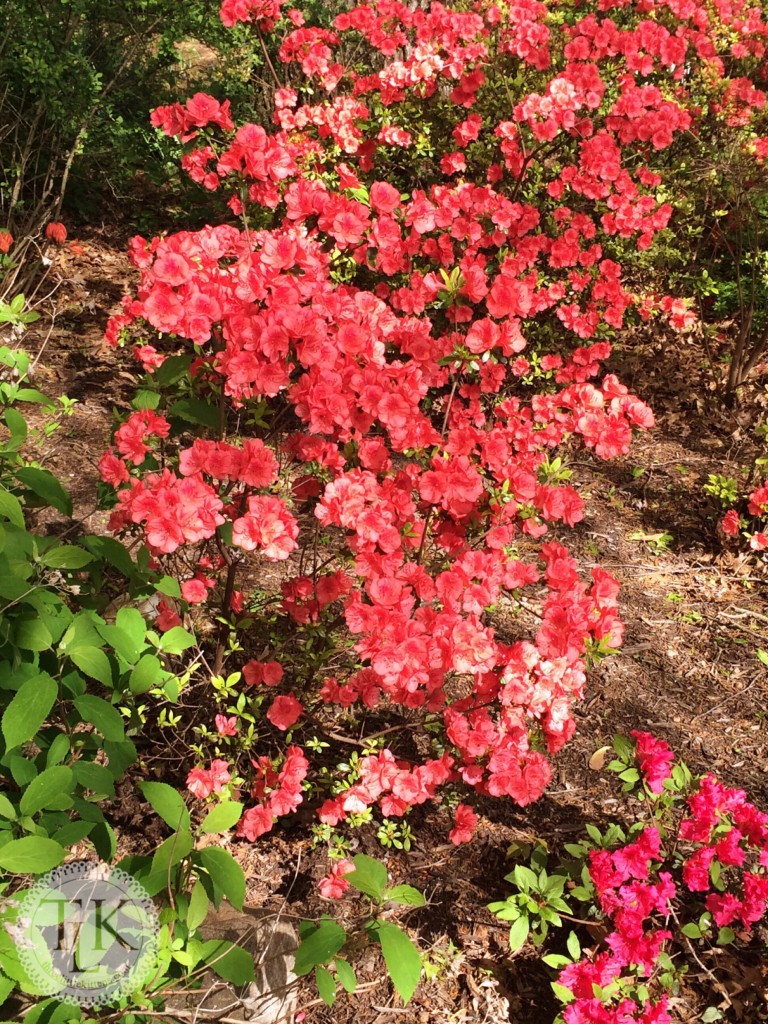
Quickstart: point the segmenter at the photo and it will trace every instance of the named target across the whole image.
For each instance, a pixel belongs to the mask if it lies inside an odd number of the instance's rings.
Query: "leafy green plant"
[[[739,498],[738,482],[734,478],[722,476],[717,474],[708,474],[708,481],[703,487],[704,492],[708,495],[715,498],[724,506],[729,506],[734,504]]]
[[[327,915],[318,922],[303,921],[300,926],[301,942],[297,951],[294,969],[297,975],[304,976],[313,971],[320,996],[329,1007],[335,1003],[338,985],[350,994],[357,989],[356,975],[348,960],[338,955],[347,947],[351,948],[361,940],[380,944],[385,966],[396,990],[405,1004],[409,1002],[418,984],[422,971],[422,957],[405,930],[389,917],[391,907],[423,907],[426,901],[422,893],[410,885],[389,886],[386,866],[373,858],[360,854],[353,858],[354,871],[345,875],[345,881],[367,899],[368,910],[356,917],[354,929],[350,932]]]
[[[516,886],[517,892],[503,900],[491,903],[488,909],[501,920],[510,921],[509,945],[512,952],[519,950],[529,938],[538,949],[547,937],[550,926],[559,927],[562,923],[561,913],[570,913],[570,907],[563,895],[569,878],[565,874],[548,874],[546,849],[538,844],[531,855],[530,867],[519,863],[504,879]]]

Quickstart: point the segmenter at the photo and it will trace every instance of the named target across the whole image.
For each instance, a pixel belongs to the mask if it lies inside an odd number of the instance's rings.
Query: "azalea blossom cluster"
[[[751,518],[750,522],[742,517],[736,509],[730,509],[721,520],[720,525],[724,534],[729,537],[738,537],[740,533],[748,542],[751,549],[756,552],[762,552],[768,550],[768,479],[749,493],[747,500],[747,513]]]
[[[655,976],[661,952],[677,943],[686,948],[686,932],[679,931],[688,921],[697,922],[696,934],[707,933],[706,914],[717,929],[733,926],[737,939],[748,941],[754,925],[765,918],[768,905],[768,815],[749,802],[744,791],[727,787],[710,773],[698,779],[687,791],[674,780],[674,755],[666,743],[645,732],[634,732],[636,760],[651,804],[653,823],[635,831],[632,840],[615,849],[591,849],[588,859],[588,875],[594,890],[596,904],[609,928],[602,950],[593,951],[561,971],[557,981],[575,997],[562,1011],[565,1024],[624,1024],[630,1020],[650,1024],[671,1024],[666,995],[642,1002],[627,994],[627,979],[637,982]],[[720,930],[712,941],[730,941]]]
[[[127,417],[99,468],[116,493],[111,529],[138,536],[168,571],[180,563],[183,600],[208,605],[231,622],[247,601],[233,580],[262,559],[284,563],[279,608],[296,626],[353,638],[318,685],[300,690],[280,649],[244,665],[244,686],[279,686],[265,717],[279,735],[356,707],[440,715],[444,754],[405,762],[392,746],[370,756],[360,778],[319,808],[322,822],[339,822],[374,805],[387,815],[400,816],[450,783],[526,804],[540,796],[550,779],[549,761],[574,732],[573,705],[584,694],[587,652],[606,652],[622,643],[615,578],[598,567],[587,578],[551,531],[579,523],[585,505],[556,452],[581,444],[603,459],[627,453],[634,431],[653,426],[651,410],[606,369],[612,335],[632,317],[669,314],[677,327],[690,325],[674,303],[636,293],[624,280],[624,255],[651,245],[673,214],[652,163],[702,116],[721,116],[712,103],[704,112],[683,69],[713,77],[712,94],[721,99],[731,85],[719,50],[722,26],[739,26],[740,50],[729,64],[763,59],[768,27],[737,4],[714,3],[710,14],[679,3],[626,3],[614,22],[600,5],[582,4],[555,27],[549,3],[523,2],[504,10],[484,1],[463,12],[436,3],[414,10],[395,0],[366,4],[337,16],[333,31],[305,26],[298,11],[279,24],[280,4],[267,0],[226,0],[222,20],[287,25],[279,54],[302,84],[275,92],[275,128],[234,123],[229,105],[204,94],[155,110],[152,124],[184,144],[183,166],[204,188],[227,191],[230,210],[244,221],[130,243],[141,284],[106,329],[113,345],[137,327],[136,354],[148,374],[160,374],[169,355],[183,360],[187,399]],[[278,756],[245,835],[260,835],[299,796]],[[371,74],[360,74],[335,58],[346,39],[372,48]],[[748,124],[765,99],[755,88],[733,98]],[[185,433],[195,402],[204,407],[210,439]],[[474,827],[469,807],[458,815],[452,836],[462,842]],[[505,91],[523,66],[528,85],[510,98]],[[501,631],[490,615],[505,609],[515,625]],[[317,558],[319,536],[332,553],[330,571]],[[252,414],[259,425],[243,438],[235,426]]]

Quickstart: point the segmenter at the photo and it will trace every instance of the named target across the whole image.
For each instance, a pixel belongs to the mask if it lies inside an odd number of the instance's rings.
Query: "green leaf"
[[[89,535],[80,539],[81,545],[91,552],[98,558],[107,562],[128,578],[132,578],[136,572],[136,567],[127,549],[118,541],[113,538]]]
[[[112,669],[108,658],[104,651],[95,646],[77,645],[67,649],[66,653],[76,666],[87,675],[96,679],[109,688],[112,684]]]
[[[142,793],[155,811],[171,828],[175,830],[180,828],[186,830],[190,829],[190,819],[189,812],[181,795],[178,791],[166,783],[147,781],[139,784]]]
[[[681,927],[681,933],[689,938],[697,939],[701,937],[702,933],[699,925],[694,922],[690,922]]]
[[[41,674],[26,680],[19,689],[7,707],[2,719],[2,731],[8,751],[33,738],[45,720],[52,708],[58,695],[58,683],[47,674]]]
[[[186,924],[190,933],[196,930],[203,922],[208,914],[209,906],[209,901],[204,887],[201,882],[197,879],[190,895],[189,903],[186,918]]]
[[[294,971],[299,977],[308,974],[315,966],[328,963],[343,946],[346,940],[346,934],[345,930],[329,918],[324,918],[316,927],[303,938],[296,952]]]
[[[154,410],[159,406],[161,397],[157,392],[144,390],[139,390],[131,404],[135,410]]]
[[[89,836],[99,857],[106,863],[110,863],[115,856],[117,847],[117,838],[113,829],[106,821],[101,821],[96,823],[90,831]]]
[[[215,886],[229,901],[235,909],[242,910],[245,897],[245,878],[243,870],[228,851],[217,847],[207,847],[199,851],[198,857],[201,864],[209,874]]]
[[[139,655],[139,649],[132,637],[118,626],[105,623],[97,623],[97,629],[101,637],[105,642],[122,660],[130,665],[135,663]]]
[[[180,626],[175,626],[163,633],[160,642],[159,649],[168,654],[176,655],[181,653],[196,643],[195,637]]]
[[[516,952],[524,945],[528,938],[530,927],[530,923],[528,918],[524,916],[519,918],[511,925],[509,935],[509,944],[511,952]]]
[[[80,759],[73,764],[72,768],[76,780],[83,788],[103,797],[110,798],[115,798],[113,773],[104,765]]]
[[[51,649],[53,641],[52,635],[42,621],[38,619],[22,619],[18,622],[14,631],[14,643],[22,650],[39,652]]]
[[[165,889],[169,883],[169,869],[180,863],[194,848],[194,842],[191,832],[184,830],[179,830],[162,842],[153,855],[149,883],[154,879],[159,879],[161,889]],[[160,890],[155,887],[154,892],[149,889],[151,896]]]
[[[572,991],[563,985],[556,982],[551,982],[551,987],[554,994],[560,1002],[566,1005],[574,1001],[575,997]]]
[[[168,420],[180,419],[197,425],[201,425],[213,430],[218,430],[220,422],[220,413],[218,408],[201,400],[192,398],[185,398],[174,403],[168,408],[167,415]]]
[[[5,422],[11,434],[11,442],[6,446],[6,450],[13,451],[18,451],[23,445],[27,438],[28,430],[25,418],[18,410],[11,408],[7,408],[5,412]]]
[[[719,1021],[723,1019],[723,1015],[721,1011],[715,1007],[708,1007],[702,1014],[700,1019],[703,1024],[714,1024],[714,1022]]]
[[[82,1020],[80,1008],[58,1001],[54,998],[44,1000],[36,1005],[30,1012],[24,1015],[24,1024],[74,1024]]]
[[[357,979],[354,971],[348,961],[337,956],[334,960],[337,978],[346,992],[350,994],[354,993],[357,987]]]
[[[45,502],[70,518],[72,514],[72,502],[71,498],[54,475],[46,470],[29,467],[23,467],[15,471],[16,479]]]
[[[377,902],[381,902],[382,896],[387,886],[387,869],[380,861],[363,854],[358,854],[354,859],[355,870],[344,876],[346,881],[355,888],[369,896]]]
[[[163,681],[164,672],[161,662],[154,654],[144,654],[131,673],[129,680],[129,688],[133,694],[142,694]]]
[[[375,929],[375,934],[381,945],[386,966],[395,988],[405,1004],[409,1002],[420,980],[422,968],[421,956],[409,937],[401,928],[390,922],[378,922]]]
[[[164,595],[177,599],[181,599],[181,592],[180,585],[177,580],[172,577],[166,576],[161,578],[159,582],[155,586],[156,591]]]
[[[382,902],[387,901],[406,906],[421,907],[425,905],[426,901],[424,895],[417,889],[409,885],[399,885],[385,890],[382,895]]]
[[[239,821],[243,811],[243,805],[237,802],[225,800],[216,805],[205,817],[200,826],[201,832],[211,834],[226,832]]]
[[[152,379],[162,387],[177,383],[188,371],[191,365],[193,357],[190,355],[178,355],[168,357],[163,361],[162,365],[152,372]]]
[[[336,987],[335,980],[328,970],[324,967],[318,965],[315,969],[315,979],[317,984],[318,992],[322,1000],[328,1007],[332,1007],[336,998]]]
[[[25,522],[22,507],[17,497],[6,490],[0,488],[0,515],[22,529],[25,527]]]
[[[570,955],[573,961],[577,961],[581,956],[581,949],[579,939],[575,932],[573,931],[569,933],[566,944],[568,952]]]
[[[83,568],[94,560],[94,556],[81,548],[73,545],[61,545],[49,549],[40,559],[42,564],[51,568],[61,568],[75,570]]]
[[[516,865],[513,871],[513,875],[514,883],[521,891],[526,893],[538,887],[538,880],[536,874],[529,868],[523,865]]]
[[[12,821],[16,819],[17,815],[15,808],[9,799],[4,793],[0,792],[0,818]]]
[[[725,926],[720,928],[719,927],[717,938],[717,945],[722,946],[732,943],[735,939],[735,932],[729,927]]]
[[[37,836],[27,836],[20,839],[12,840],[0,849],[0,868],[12,873],[25,874],[40,874],[48,871],[59,865],[64,859],[66,852],[59,844],[50,839]]]
[[[74,704],[84,722],[92,723],[105,739],[118,742],[124,740],[124,723],[122,717],[116,708],[103,699],[92,695],[86,694],[75,699]]]
[[[203,944],[203,959],[215,973],[225,980],[237,985],[245,985],[255,980],[254,963],[253,956],[243,948],[224,940],[209,940]]]
[[[53,766],[45,770],[31,782],[21,797],[20,810],[23,815],[31,816],[45,808],[63,809],[70,806],[72,802],[70,795],[74,787],[74,776],[72,770],[65,766]],[[62,797],[65,801],[62,805]]]
[[[114,624],[130,637],[131,641],[137,650],[140,651],[144,645],[147,629],[147,624],[142,615],[136,608],[126,607],[122,607],[117,612]]]

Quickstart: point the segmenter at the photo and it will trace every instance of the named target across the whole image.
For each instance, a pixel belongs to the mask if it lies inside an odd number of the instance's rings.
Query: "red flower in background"
[[[47,225],[44,232],[46,239],[62,246],[67,238],[67,230],[64,224],[60,222],[51,221]]]

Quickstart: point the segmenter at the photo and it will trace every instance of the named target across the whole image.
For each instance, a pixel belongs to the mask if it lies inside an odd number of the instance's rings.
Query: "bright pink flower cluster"
[[[189,791],[196,797],[200,799],[205,799],[213,793],[222,793],[231,778],[228,763],[221,759],[214,759],[208,769],[195,768],[190,771],[187,777],[186,784]]]
[[[745,525],[743,536],[748,540],[750,548],[756,552],[762,552],[768,549],[768,479],[751,492],[747,498],[747,514],[754,518],[751,524],[741,518],[736,509],[730,509],[721,520],[720,526],[726,536],[737,537]]]
[[[309,763],[300,747],[292,745],[287,748],[280,771],[275,768],[271,759],[263,756],[252,762],[255,770],[255,779],[250,795],[258,802],[253,806],[247,808],[238,825],[237,834],[253,842],[260,836],[270,831],[276,819],[294,812],[303,801],[302,784],[308,772]]]
[[[634,982],[654,977],[662,949],[673,942],[686,943],[686,933],[670,930],[670,920],[679,928],[691,920],[699,931],[700,911],[690,905],[690,894],[701,898],[717,929],[740,924],[740,937],[747,940],[754,925],[765,918],[768,906],[768,816],[747,800],[744,791],[728,788],[710,774],[699,778],[686,800],[687,809],[681,818],[670,811],[684,796],[677,783],[665,788],[664,781],[671,778],[673,755],[667,744],[644,732],[635,732],[635,755],[648,793],[664,796],[657,802],[651,797],[651,811],[656,824],[645,827],[616,849],[591,849],[588,860],[588,875],[594,888],[597,906],[610,926],[604,948],[562,969],[558,981],[576,997],[562,1010],[565,1024],[623,1024],[640,1020],[646,1024],[671,1024],[666,995],[639,1005],[620,983],[612,997],[596,998],[594,985],[602,989],[629,976]]]
[[[332,31],[309,28],[295,11],[280,54],[302,80],[275,93],[274,131],[251,123],[235,128],[228,105],[202,93],[153,113],[153,124],[185,144],[184,167],[206,189],[225,188],[233,215],[247,214],[243,228],[221,225],[130,244],[141,284],[106,331],[113,344],[132,322],[143,326],[138,356],[150,374],[170,355],[194,349],[186,384],[196,397],[158,413],[136,412],[119,428],[100,473],[117,491],[111,527],[141,536],[154,556],[184,557],[184,600],[217,602],[225,622],[244,606],[232,581],[254,558],[285,562],[280,608],[298,630],[348,631],[354,642],[314,693],[291,685],[273,701],[265,717],[280,732],[300,724],[303,712],[331,716],[334,705],[416,709],[441,715],[445,755],[413,767],[388,750],[368,759],[360,780],[323,806],[321,819],[333,823],[376,803],[384,814],[401,815],[450,781],[525,804],[539,797],[551,776],[548,758],[574,734],[573,705],[584,694],[586,653],[620,645],[616,579],[597,567],[586,582],[562,543],[541,537],[584,518],[583,500],[558,467],[557,448],[581,443],[602,459],[627,453],[634,430],[653,426],[652,412],[603,367],[612,350],[607,338],[633,316],[666,315],[681,329],[691,325],[688,309],[676,299],[638,294],[625,283],[620,257],[651,244],[673,214],[658,190],[669,147],[701,117],[751,116],[763,106],[760,91],[733,84],[717,49],[736,30],[743,50],[730,55],[728,68],[764,55],[766,20],[737,1],[711,7],[649,0],[626,3],[614,21],[603,2],[576,5],[555,22],[552,3],[478,4],[470,12],[381,0],[339,14]],[[224,0],[223,22],[252,21],[267,31],[280,16],[279,0]],[[170,422],[187,426],[196,401],[219,421],[218,438],[168,443]],[[376,51],[369,75],[342,66],[337,56],[350,38]],[[281,654],[276,661],[246,663],[245,684],[281,685]],[[435,152],[417,187],[402,171],[403,150]],[[241,823],[241,834],[254,838],[275,815],[264,801]],[[498,118],[498,97],[523,62],[526,85]],[[226,440],[236,418],[253,412],[260,437]],[[713,78],[719,103],[701,110],[693,85]],[[505,607],[519,617],[511,636],[493,624],[490,610]],[[471,813],[463,809],[452,834],[463,840],[471,831]],[[319,538],[330,553],[328,570],[318,563]]]

